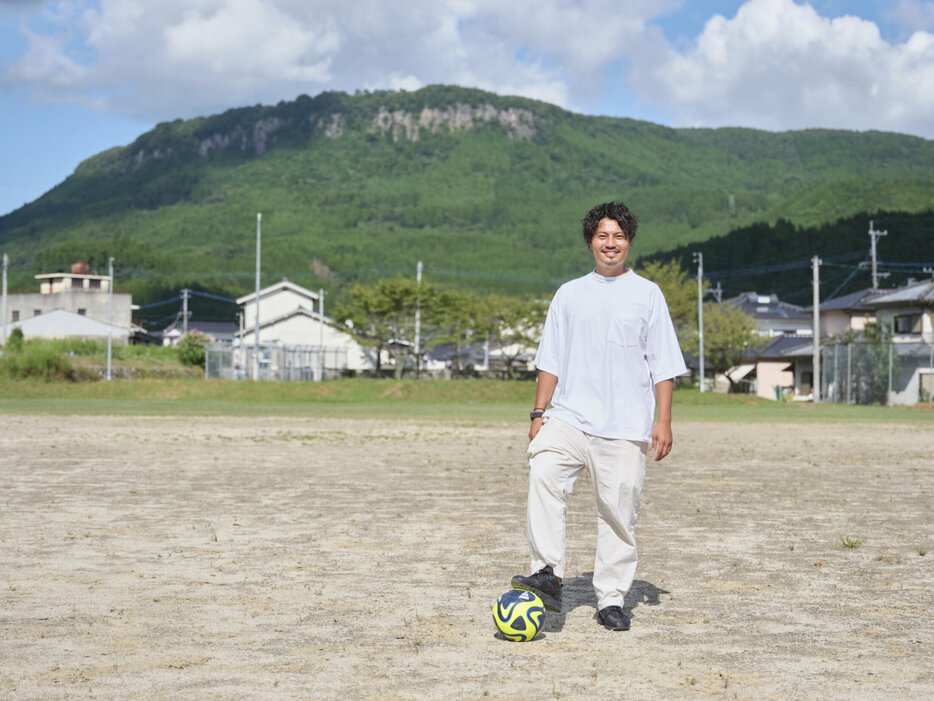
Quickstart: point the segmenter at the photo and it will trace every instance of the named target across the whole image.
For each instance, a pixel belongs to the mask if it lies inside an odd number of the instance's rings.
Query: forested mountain
[[[782,218],[791,227],[819,227],[846,217],[882,211],[916,213],[934,209],[934,141],[892,133],[819,130],[773,133],[748,129],[674,129],[629,119],[583,116],[541,102],[449,86],[431,86],[415,92],[326,93],[269,106],[244,107],[213,116],[161,124],[128,146],[111,149],[83,162],[68,179],[34,202],[0,219],[0,245],[11,257],[11,289],[33,290],[32,276],[87,259],[98,272],[106,268],[107,256],[116,256],[117,288],[132,292],[139,303],[162,299],[185,286],[235,296],[253,288],[256,212],[263,212],[263,283],[286,277],[313,288],[323,285],[340,293],[349,283],[414,272],[416,261],[424,260],[426,277],[440,284],[528,294],[548,294],[560,281],[589,269],[589,257],[579,237],[579,220],[590,205],[610,199],[624,199],[642,220],[633,255],[646,256],[743,230],[752,240]],[[738,254],[729,266],[750,263]]]
[[[783,300],[806,306],[812,304],[812,272],[810,260],[815,254],[821,258],[820,291],[822,301],[872,286],[869,227],[886,233],[877,240],[877,270],[886,276],[880,279],[880,287],[889,288],[904,284],[912,279],[924,279],[934,274],[934,210],[913,214],[885,211],[842,218],[834,222],[812,227],[798,227],[783,218],[773,224],[759,223],[739,228],[724,236],[645,256],[639,262],[676,260],[685,270],[696,271],[695,252],[702,252],[706,283],[711,287],[719,286],[725,299],[745,290],[778,294]]]

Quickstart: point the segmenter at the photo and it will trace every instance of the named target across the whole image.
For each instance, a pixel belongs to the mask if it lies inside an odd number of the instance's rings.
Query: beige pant
[[[599,609],[614,605],[623,606],[624,597],[632,585],[637,565],[637,549],[634,531],[645,473],[646,443],[592,436],[556,419],[548,419],[529,446],[528,538],[533,572],[551,564],[557,576],[564,577],[565,566],[566,516],[567,498],[583,468],[587,469],[593,482],[598,510],[598,530],[593,582]]]

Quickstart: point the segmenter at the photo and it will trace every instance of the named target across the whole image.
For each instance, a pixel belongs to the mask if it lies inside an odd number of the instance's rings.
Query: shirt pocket
[[[619,316],[614,316],[610,321],[607,340],[612,344],[628,348],[642,348],[643,328],[642,320],[637,317]]]

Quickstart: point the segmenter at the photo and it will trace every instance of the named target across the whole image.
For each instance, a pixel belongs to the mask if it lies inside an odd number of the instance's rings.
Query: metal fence
[[[253,346],[241,346],[235,347],[222,344],[205,344],[205,379],[297,381],[317,381],[338,377],[347,371],[347,348],[306,346],[282,346],[274,345],[260,346],[258,350]]]
[[[934,371],[934,346],[921,343],[878,343],[852,342],[847,344],[826,344],[821,347],[821,373],[822,397],[824,401],[854,404],[901,404],[930,401]]]

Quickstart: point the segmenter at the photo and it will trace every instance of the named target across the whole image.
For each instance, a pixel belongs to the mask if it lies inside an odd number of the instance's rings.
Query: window
[[[86,315],[86,309],[84,308],[79,308],[77,311],[78,314],[84,316]]]
[[[101,280],[99,279],[92,279],[90,280],[89,281],[89,288],[98,290],[101,289]]]
[[[907,334],[914,333],[920,333],[920,325],[921,315],[896,315],[894,319],[894,329],[895,333]]]
[[[20,314],[18,310],[13,310],[12,313],[12,322],[18,322],[20,318]]]
[[[41,315],[42,311],[41,309],[34,309],[34,316],[38,316]]]
[[[71,289],[83,289],[83,280],[79,278],[71,278]]]

